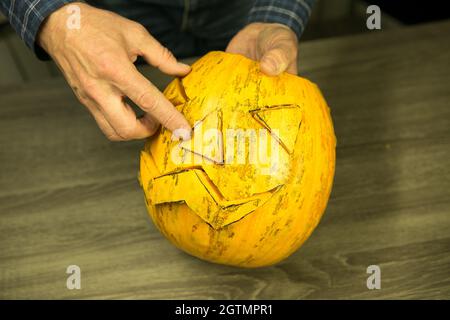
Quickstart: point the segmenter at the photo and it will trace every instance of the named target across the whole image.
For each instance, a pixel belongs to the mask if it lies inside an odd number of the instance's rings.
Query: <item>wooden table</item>
[[[422,26],[305,43],[301,44],[301,73],[319,84],[331,107],[338,141],[336,178],[328,209],[319,226],[304,246],[286,261],[272,267],[248,270],[206,263],[181,252],[160,235],[147,217],[142,193],[137,181],[138,153],[144,142],[111,143],[104,138],[86,111],[77,102],[63,80],[28,86],[2,87],[0,93],[0,298],[160,298],[175,299],[186,298],[297,299],[450,298],[450,40],[450,21]],[[66,267],[72,263],[81,267],[82,290],[67,290],[66,285]],[[381,290],[368,290],[366,285],[368,265],[378,265],[381,269]],[[154,81],[162,86],[169,80],[149,71]]]

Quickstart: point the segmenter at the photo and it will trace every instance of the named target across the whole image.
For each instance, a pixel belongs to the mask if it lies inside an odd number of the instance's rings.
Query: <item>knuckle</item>
[[[90,106],[90,102],[91,102],[89,98],[87,96],[83,95],[77,95],[77,97],[80,103],[85,106],[89,108]]]
[[[98,75],[103,78],[108,79],[114,78],[116,75],[116,71],[113,67],[109,65],[105,62],[102,62],[97,65],[98,69]]]
[[[150,113],[154,112],[159,106],[161,102],[160,99],[161,99],[157,94],[156,96],[152,95],[149,91],[145,91],[147,92],[142,93],[137,100],[137,104],[142,108]]]
[[[149,33],[148,32],[146,28],[141,24],[139,23],[135,23],[134,26],[135,32],[140,36],[147,37]]]
[[[95,101],[98,101],[99,95],[99,89],[95,80],[89,77],[84,77],[80,79],[81,86],[81,90],[79,94],[80,100],[83,104],[88,100],[91,99]]]
[[[110,133],[105,133],[106,138],[111,141],[115,142],[116,141],[122,141],[122,140],[118,135]]]
[[[91,100],[87,95],[84,89],[80,88],[77,86],[72,86],[71,84],[71,87],[76,97],[80,103],[87,107],[89,107]]]
[[[119,70],[120,69],[116,68],[117,62],[117,57],[116,57],[112,54],[108,52],[102,52],[97,55],[95,60],[96,62],[97,71],[99,76],[106,78],[114,78],[119,74]]]
[[[117,135],[123,140],[130,140],[134,138],[134,127],[129,126],[125,126],[123,127],[117,128],[116,131]]]
[[[162,120],[162,125],[165,127],[169,126],[169,125],[174,123],[176,121],[177,115],[176,113],[172,113],[168,115]]]

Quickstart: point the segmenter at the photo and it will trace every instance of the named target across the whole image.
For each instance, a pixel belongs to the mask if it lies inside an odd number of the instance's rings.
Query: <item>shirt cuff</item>
[[[248,22],[251,23],[256,22],[279,23],[290,27],[295,33],[299,40],[305,28],[311,13],[312,8],[316,0],[257,0],[249,13]]]
[[[16,32],[25,43],[36,55],[40,60],[47,60],[50,58],[47,54],[36,42],[37,35],[44,20],[52,13],[66,4],[78,1],[76,0],[8,0],[5,1],[1,0],[1,6],[2,12],[6,15]]]

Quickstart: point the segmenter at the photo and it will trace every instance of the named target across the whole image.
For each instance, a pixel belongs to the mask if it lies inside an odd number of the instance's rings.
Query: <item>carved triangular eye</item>
[[[179,145],[182,149],[190,152],[197,156],[201,156],[205,162],[212,162],[216,164],[224,164],[223,136],[221,128],[222,130],[222,115],[221,111],[217,110],[208,114],[202,119],[196,122],[193,128],[192,140],[182,141]]]
[[[290,154],[292,153],[295,145],[298,132],[302,119],[302,111],[299,105],[274,105],[261,108],[250,111],[250,112],[255,119],[270,131],[271,135],[276,138],[285,150]]]

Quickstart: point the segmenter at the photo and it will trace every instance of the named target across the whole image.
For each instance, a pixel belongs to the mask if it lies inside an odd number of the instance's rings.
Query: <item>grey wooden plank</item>
[[[450,126],[448,85],[450,78],[450,48],[446,41],[450,22],[374,34],[302,43],[301,71],[321,86],[332,110],[338,140],[336,176],[331,199],[323,220],[303,248],[281,264],[267,268],[248,270],[210,264],[188,256],[170,245],[147,219],[141,192],[136,179],[138,154],[143,142],[111,143],[104,139],[94,122],[62,81],[51,81],[29,86],[14,86],[0,91],[0,245],[0,298],[240,298],[244,299],[269,298],[333,298],[342,299],[403,298],[450,298],[450,195]],[[78,264],[82,269],[82,289],[70,291],[65,288],[65,268],[70,264]],[[382,289],[371,291],[366,288],[366,267],[376,263],[382,268]],[[145,70],[146,75],[162,86],[168,81],[153,70]]]
[[[4,38],[0,38],[0,85],[1,86],[20,83],[23,81],[23,78],[8,47],[6,42]]]
[[[379,162],[379,150],[365,151],[363,165],[359,167],[351,154],[343,159],[353,163],[352,171],[341,169],[336,178],[335,190],[346,188],[340,176],[352,173],[355,183],[349,185],[355,188],[370,189],[361,196],[332,197],[326,217],[302,250],[278,266],[259,270],[242,270],[205,263],[181,253],[162,238],[152,226],[146,222],[142,196],[136,181],[129,179],[59,188],[53,191],[22,194],[26,199],[21,201],[19,195],[3,197],[2,202],[2,220],[0,242],[15,245],[2,247],[1,269],[8,272],[7,281],[3,282],[3,293],[15,292],[15,297],[74,297],[74,293],[64,288],[64,267],[75,262],[86,272],[83,289],[75,296],[86,298],[98,297],[121,298],[188,298],[192,297],[231,298],[312,298],[426,297],[433,298],[442,297],[447,287],[450,240],[448,233],[449,200],[442,194],[435,195],[432,191],[422,194],[442,171],[442,158],[448,159],[450,141],[435,161],[439,163],[433,171],[419,176],[427,181],[415,192],[415,185],[396,192],[379,190],[379,185],[372,182],[378,174]],[[383,271],[383,291],[374,293],[364,288],[365,268],[370,264],[379,264]],[[366,172],[366,185],[361,187],[356,177],[359,172]],[[410,167],[416,167],[421,160],[412,158]],[[412,288],[410,292],[395,289],[403,285]],[[414,288],[434,285],[425,292]],[[403,150],[390,157],[395,158],[404,154]],[[427,277],[431,277],[432,283],[422,282]],[[417,144],[426,150],[427,142]],[[415,149],[407,145],[407,149],[412,154]],[[448,190],[448,181],[440,187]]]
[[[51,71],[51,65],[54,63],[51,61],[42,61],[38,59],[34,54],[17,35],[12,29],[6,36],[6,40],[8,44],[9,49],[15,60],[20,70],[25,82],[40,81],[44,79],[55,77],[54,76]]]

